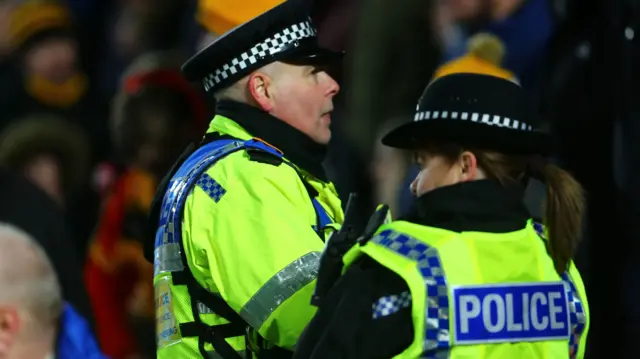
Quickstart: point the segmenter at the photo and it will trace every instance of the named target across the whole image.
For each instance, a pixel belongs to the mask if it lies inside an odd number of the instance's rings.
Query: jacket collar
[[[262,139],[282,151],[287,159],[291,160],[295,165],[320,180],[326,182],[328,178],[322,165],[327,152],[327,146],[316,143],[303,133],[281,120],[258,108],[237,102],[223,100],[216,103],[216,115],[224,116],[234,121],[252,136]]]
[[[403,220],[427,226],[436,227],[458,232],[467,231],[474,231],[500,233],[515,231],[524,228],[530,217],[529,213],[523,201],[524,189],[518,185],[504,186],[494,180],[479,180],[444,187],[431,191],[417,199],[412,209]]]

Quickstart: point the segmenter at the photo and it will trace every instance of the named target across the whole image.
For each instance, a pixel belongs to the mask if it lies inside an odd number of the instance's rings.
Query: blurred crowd
[[[60,283],[62,298],[86,319],[102,351],[112,359],[155,358],[153,268],[141,255],[146,219],[158,183],[189,142],[199,141],[212,116],[212,99],[205,97],[197,84],[189,84],[180,75],[180,63],[216,37],[284,0],[66,0],[0,0],[0,191],[3,196],[0,220],[23,230],[44,250]],[[635,224],[637,188],[634,164],[637,106],[634,102],[637,47],[633,29],[639,15],[635,1],[598,2],[547,0],[417,0],[394,2],[386,0],[316,0],[314,15],[321,41],[331,48],[348,51],[339,77],[343,90],[338,98],[334,118],[334,133],[326,165],[342,197],[358,191],[362,214],[370,213],[376,203],[389,203],[395,217],[412,205],[408,185],[417,172],[407,155],[379,144],[379,137],[394,125],[410,119],[418,96],[431,79],[453,72],[485,72],[517,82],[530,93],[559,143],[556,158],[572,170],[590,193],[589,225],[577,265],[585,275],[594,319],[590,339],[589,357],[601,357],[610,351],[604,338],[607,328],[618,327],[623,333],[633,333],[623,317],[639,318],[640,312],[633,305],[634,291],[626,283],[639,268],[633,261]],[[541,200],[537,190],[532,188],[531,205],[534,214]],[[0,242],[2,252],[10,247]]]

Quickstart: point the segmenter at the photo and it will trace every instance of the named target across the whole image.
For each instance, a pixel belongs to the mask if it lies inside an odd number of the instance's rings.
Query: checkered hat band
[[[526,123],[507,117],[498,115],[474,112],[444,111],[422,111],[416,113],[414,119],[415,122],[419,121],[437,119],[445,119],[467,121],[475,122],[492,126],[508,128],[523,131],[533,131],[533,127]]]
[[[264,57],[275,54],[281,51],[283,47],[299,40],[316,36],[316,30],[309,18],[309,20],[298,23],[286,28],[261,42],[257,44],[247,51],[234,58],[208,75],[203,80],[203,84],[206,91],[208,91],[228,78],[233,75],[256,63]]]

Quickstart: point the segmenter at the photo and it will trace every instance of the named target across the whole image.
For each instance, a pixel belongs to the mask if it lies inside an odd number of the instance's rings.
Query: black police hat
[[[308,0],[288,0],[266,12],[226,33],[186,62],[182,67],[183,74],[190,81],[201,80],[207,93],[214,93],[229,86],[259,68],[273,62],[278,61],[295,64],[329,64],[341,58],[341,53],[322,48],[318,44],[316,29],[310,17],[312,1]]]
[[[441,77],[430,84],[425,90],[419,101],[413,122],[402,125],[388,133],[382,140],[383,144],[393,147],[405,149],[417,149],[426,142],[433,141],[454,142],[464,146],[501,151],[505,153],[520,154],[533,154],[548,155],[551,151],[551,137],[537,129],[537,118],[523,89],[511,81],[492,76],[466,73],[460,73]]]

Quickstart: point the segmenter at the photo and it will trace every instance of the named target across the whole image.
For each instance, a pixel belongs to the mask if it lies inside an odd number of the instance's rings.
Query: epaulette
[[[284,162],[283,158],[282,153],[279,149],[263,140],[257,138],[253,139],[261,142],[278,153],[277,155],[266,150],[259,149],[254,147],[248,147],[246,150],[250,160],[252,161],[278,166]]]
[[[273,165],[278,166],[283,163],[283,158],[275,155],[266,151],[255,148],[247,148],[246,151],[251,161]]]

